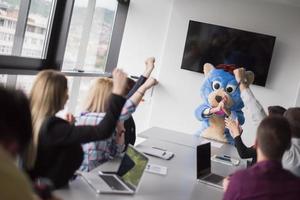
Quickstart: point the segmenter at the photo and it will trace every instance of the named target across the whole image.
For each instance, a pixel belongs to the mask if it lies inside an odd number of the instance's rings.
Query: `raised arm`
[[[111,136],[114,131],[121,112],[123,106],[126,100],[122,95],[124,94],[125,87],[127,76],[122,70],[116,69],[113,73],[113,88],[108,109],[106,114],[102,121],[98,125],[94,126],[76,126],[71,124],[64,120],[56,118],[50,118],[43,126],[41,130],[45,137],[41,137],[43,143],[51,145],[55,144],[58,145],[68,144],[85,143],[92,141],[101,140],[105,139]]]
[[[143,85],[150,76],[155,66],[154,64],[155,62],[155,58],[153,57],[148,57],[145,62],[145,66],[146,66],[144,71],[142,75],[140,76],[138,80],[133,87],[126,96],[127,100],[128,99],[138,90],[141,85]]]
[[[248,158],[252,158],[256,157],[256,150],[252,147],[246,147],[241,138],[242,129],[241,128],[239,125],[238,121],[233,120],[228,118],[226,118],[225,121],[225,127],[229,129],[230,133],[234,139],[236,149],[237,149],[239,156],[243,159]]]
[[[251,90],[250,91],[249,85],[253,80],[254,79],[251,74],[251,73],[246,72],[244,68],[239,68],[235,70],[234,69],[234,73],[236,80],[239,84],[239,88],[241,92],[241,97],[244,103],[246,111],[250,114],[253,122],[258,125],[267,115],[262,106],[259,102],[255,97]]]

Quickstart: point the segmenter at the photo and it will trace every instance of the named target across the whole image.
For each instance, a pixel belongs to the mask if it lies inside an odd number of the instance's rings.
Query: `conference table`
[[[101,199],[106,200],[127,199],[133,200],[137,199],[142,200],[192,200],[197,199],[218,200],[222,199],[223,191],[215,187],[198,182],[196,178],[196,149],[197,145],[207,142],[205,139],[191,135],[157,127],[153,127],[139,134],[139,136],[147,139],[135,147],[143,153],[143,149],[155,146],[172,152],[176,155],[170,160],[164,160],[156,157],[148,156],[150,163],[167,167],[167,175],[162,175],[145,172],[141,181],[140,187],[136,194],[132,195],[106,194],[97,194],[82,178],[78,177],[73,181],[71,181],[68,188],[61,189],[54,192],[56,196],[66,200],[96,200]],[[238,166],[231,166],[212,161],[212,172],[223,176],[227,176],[235,171],[246,167],[246,162],[243,159]],[[212,142],[211,155],[216,154],[220,155],[224,154],[239,158],[236,149],[231,145]],[[117,171],[121,159],[115,159],[102,165],[90,172],[97,174],[99,170],[104,171]]]

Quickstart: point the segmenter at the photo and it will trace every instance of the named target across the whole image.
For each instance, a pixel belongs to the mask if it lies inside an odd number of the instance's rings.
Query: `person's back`
[[[102,140],[110,137],[114,130],[122,108],[125,102],[123,95],[127,76],[122,70],[116,69],[113,72],[113,79],[114,85],[106,114],[102,121],[98,124],[94,126],[75,126],[72,121],[64,120],[55,116],[56,113],[63,108],[68,98],[67,79],[62,73],[51,70],[46,70],[39,73],[33,85],[30,95],[30,100],[33,125],[33,130],[34,136],[24,161],[26,169],[32,180],[43,178],[47,178],[51,180],[55,188],[59,188],[65,186],[72,177],[81,164],[83,159],[83,152],[80,144],[89,143],[87,142]]]
[[[282,163],[284,168],[290,171],[295,175],[299,177],[300,177],[300,110],[299,106],[294,108],[290,108],[286,111],[284,115],[287,119],[291,127],[292,138],[291,141],[291,146],[284,154],[282,159]]]
[[[81,165],[79,170],[82,171],[90,171],[105,162],[119,155],[123,152],[124,148],[124,144],[118,144],[116,141],[117,134],[115,130],[112,136],[104,140],[96,141],[91,142],[83,144],[82,146],[84,154],[84,158]],[[100,121],[104,118],[105,114],[106,113],[104,113],[83,112],[76,120],[76,124],[77,126],[84,125],[94,125],[100,123]]]
[[[116,129],[111,137],[107,138],[106,140],[90,142],[82,145],[84,152],[84,158],[82,164],[80,168],[81,171],[89,171],[95,168],[101,164],[117,156],[121,155],[125,148],[125,138],[124,133],[128,134],[129,132],[128,138],[130,141],[135,140],[135,130],[132,130],[134,124],[129,124],[130,126],[127,133],[124,127],[124,121],[129,119],[143,97],[145,92],[156,84],[158,83],[155,79],[151,78],[148,79],[142,76],[139,80],[129,92],[129,93],[126,97],[127,99],[122,109]],[[106,115],[109,98],[113,85],[113,81],[109,78],[98,78],[94,80],[94,81],[89,90],[89,93],[85,101],[84,111],[77,118],[75,123],[77,126],[88,125],[92,126],[101,122]],[[152,66],[154,62],[152,58]]]
[[[0,199],[7,200],[33,200],[34,195],[28,179],[25,176],[16,166],[10,157],[0,146]]]
[[[251,167],[246,170],[240,171],[234,174],[234,176],[230,177],[230,186],[226,192],[227,194],[231,194],[229,198],[225,193],[224,199],[254,199],[258,200],[263,199],[270,199],[274,200],[279,199],[292,200],[299,199],[300,195],[300,191],[299,189],[300,183],[300,179],[294,176],[293,174],[286,170],[282,169],[280,162],[274,161],[264,161],[258,163]]]
[[[257,145],[257,164],[245,170],[242,170],[235,173],[226,180],[224,180],[224,188],[225,192],[224,197],[225,200],[244,199],[268,199],[277,200],[281,199],[294,200],[299,199],[300,195],[299,185],[300,187],[300,179],[282,167],[281,160],[284,151],[289,148],[291,136],[291,130],[288,122],[284,117],[278,116],[272,116],[264,119],[260,124],[257,130],[256,147]],[[225,182],[229,180],[228,188]]]

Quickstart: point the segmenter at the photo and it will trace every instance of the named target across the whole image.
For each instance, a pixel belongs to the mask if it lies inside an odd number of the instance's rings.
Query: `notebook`
[[[119,167],[118,171],[116,173],[110,172],[112,173],[106,173],[99,171],[98,174],[93,173],[89,172],[80,172],[80,174],[83,178],[97,193],[126,194],[132,194],[136,193],[139,187],[140,183],[148,162],[148,158],[142,153],[137,150],[131,145],[129,145]]]
[[[197,158],[196,156],[197,162],[197,178],[199,181],[200,182],[219,188],[223,188],[222,184],[224,177],[213,173],[211,171],[211,144],[209,143],[205,143],[207,144],[202,144],[197,146]]]

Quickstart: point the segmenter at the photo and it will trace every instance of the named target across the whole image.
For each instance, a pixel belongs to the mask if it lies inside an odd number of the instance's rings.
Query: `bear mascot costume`
[[[222,64],[215,67],[207,62],[203,67],[205,78],[203,84],[201,88],[201,96],[204,102],[196,109],[195,114],[197,118],[201,123],[202,126],[198,132],[202,137],[214,140],[225,143],[234,144],[234,140],[230,134],[228,129],[225,128],[225,123],[224,121],[225,117],[229,117],[238,121],[241,126],[244,122],[244,116],[242,110],[244,106],[243,102],[240,96],[239,84],[236,80],[233,74],[233,70],[237,68],[233,65]],[[254,74],[248,70],[245,75],[247,80],[247,84],[251,84],[254,79]]]

